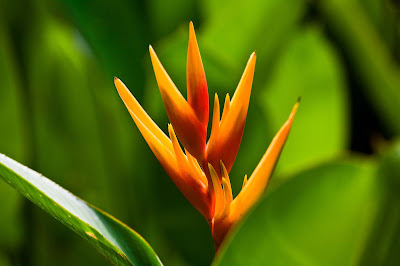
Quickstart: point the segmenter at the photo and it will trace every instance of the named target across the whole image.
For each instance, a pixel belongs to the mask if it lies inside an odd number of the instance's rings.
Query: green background
[[[206,265],[212,262],[214,255],[212,238],[206,221],[186,200],[165,173],[141,136],[114,88],[113,76],[121,78],[152,118],[166,133],[168,120],[160,97],[148,54],[148,45],[152,44],[164,66],[182,93],[186,94],[186,58],[189,20],[194,22],[208,82],[210,98],[217,92],[222,100],[227,92],[232,96],[250,54],[257,50],[257,63],[246,127],[237,159],[230,175],[234,193],[238,193],[245,173],[250,175],[300,95],[302,101],[290,135],[267,194],[226,245],[217,260],[220,264],[307,265],[395,265],[400,259],[400,207],[400,155],[395,140],[400,134],[400,6],[395,0],[274,0],[224,1],[152,0],[148,1],[122,0],[109,1],[47,0],[0,0],[0,152],[40,172],[76,195],[116,217],[140,233],[151,245],[165,265]],[[0,265],[108,265],[107,261],[87,243],[21,196],[4,182],[0,182]]]

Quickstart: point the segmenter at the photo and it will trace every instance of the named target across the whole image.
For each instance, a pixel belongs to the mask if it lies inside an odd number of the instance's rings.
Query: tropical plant
[[[0,154],[0,196],[0,265],[99,265],[107,263],[103,256],[115,264],[132,265],[339,265],[397,265],[399,244],[400,145],[396,139],[399,134],[400,81],[399,76],[399,9],[395,1],[359,0],[308,1],[304,0],[197,1],[175,0],[166,2],[157,0],[73,1],[3,0],[0,6]],[[187,35],[187,24],[191,19],[196,26],[196,37],[191,23]],[[218,95],[227,95],[221,107]],[[302,104],[295,103],[298,96],[302,96]]]

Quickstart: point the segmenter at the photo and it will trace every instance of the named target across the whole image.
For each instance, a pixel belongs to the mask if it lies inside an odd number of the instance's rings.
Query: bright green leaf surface
[[[99,251],[106,256],[109,260],[118,265],[161,265],[160,261],[152,249],[144,239],[125,225],[109,215],[89,205],[53,182],[34,171],[3,155],[0,155],[0,176],[8,183],[30,200],[68,227],[87,240]]]
[[[211,49],[215,52],[214,56],[226,61],[228,65],[238,65],[239,63],[246,62],[251,53],[256,49],[260,59],[266,60],[271,58],[284,40],[288,38],[290,32],[294,29],[296,24],[302,17],[304,13],[306,5],[306,1],[300,0],[291,0],[287,1],[271,0],[267,1],[261,0],[256,0],[244,1],[237,0],[233,1],[204,1],[208,12],[208,19],[202,37],[202,42],[206,45],[207,49]]]
[[[341,153],[346,146],[348,133],[348,114],[346,88],[341,70],[341,66],[334,50],[317,27],[310,27],[298,32],[282,54],[274,72],[272,80],[268,83],[263,91],[263,96],[256,99],[267,115],[267,120],[274,135],[277,132],[287,118],[298,97],[303,97],[290,136],[284,149],[278,165],[278,171],[293,172],[329,159]]]
[[[224,248],[216,262],[222,265],[302,265],[306,266],[321,265],[357,265],[360,261],[361,254],[376,214],[381,195],[376,185],[378,180],[375,171],[375,165],[365,161],[346,161],[326,164],[304,172],[294,177],[265,197],[244,222],[235,234],[231,236],[230,243]]]

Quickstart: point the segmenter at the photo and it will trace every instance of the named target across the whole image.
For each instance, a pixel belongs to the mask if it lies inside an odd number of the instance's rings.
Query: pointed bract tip
[[[229,176],[228,172],[223,162],[222,161],[221,159],[220,162],[220,169],[222,176],[228,180],[230,184]]]
[[[244,177],[244,178],[242,186],[242,189],[245,187],[248,181],[248,178],[246,174]]]
[[[249,62],[254,61],[254,65],[257,57],[256,54],[255,50],[250,56],[248,62],[249,65]]]
[[[215,171],[213,167],[210,163],[208,163],[208,167],[210,172],[214,172],[212,171],[216,172]]]
[[[290,112],[289,120],[295,119],[294,118],[295,114],[296,115],[298,107],[300,103],[301,97],[297,100],[297,101],[293,108],[292,109],[291,114]]]
[[[189,25],[189,40],[193,39],[194,37],[195,39],[195,31],[194,26],[192,22],[190,22]]]
[[[223,177],[228,178],[229,178],[228,175],[228,173],[224,164],[222,160],[220,160],[220,166],[221,172],[223,175]]]
[[[124,84],[119,78],[115,77],[114,78],[114,84],[117,89],[118,93],[120,93],[123,89],[127,89]]]
[[[218,181],[215,180],[217,180],[219,180],[218,175],[214,167],[213,167],[211,163],[208,163],[208,167],[210,174],[211,177],[213,182],[215,181],[218,183]],[[216,179],[214,180],[212,179]]]

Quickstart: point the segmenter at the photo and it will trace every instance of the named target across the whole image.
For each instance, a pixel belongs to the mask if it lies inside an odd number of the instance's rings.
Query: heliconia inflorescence
[[[287,138],[298,107],[299,102],[296,103],[288,119],[276,135],[256,168],[248,180],[245,175],[242,188],[237,196],[233,199],[229,175],[238,151],[244,130],[251,91],[256,60],[256,53],[252,52],[240,81],[232,98],[227,93],[221,117],[218,95],[215,94],[214,100],[211,135],[207,142],[207,130],[209,114],[209,100],[207,82],[194,30],[193,23],[189,24],[189,41],[187,57],[187,101],[181,94],[161,64],[153,48],[149,46],[150,55],[159,88],[170,122],[168,129],[169,137],[157,126],[118,77],[114,81],[119,94],[141,133],[151,149],[167,173],[179,189],[194,207],[205,217],[211,228],[212,236],[217,250],[228,232],[258,200],[266,188]],[[181,148],[178,138],[184,148],[184,152]]]

